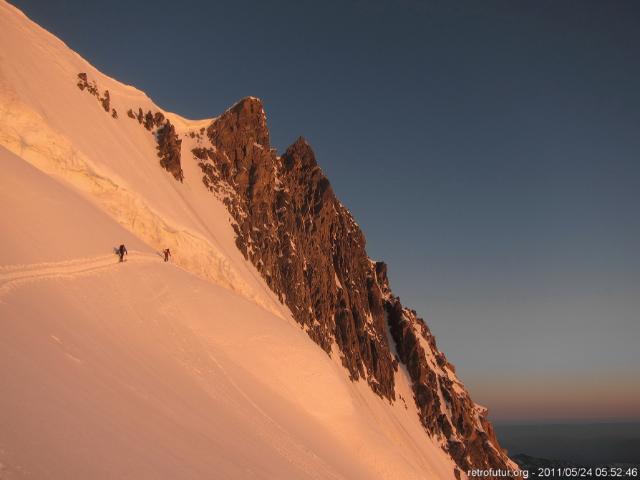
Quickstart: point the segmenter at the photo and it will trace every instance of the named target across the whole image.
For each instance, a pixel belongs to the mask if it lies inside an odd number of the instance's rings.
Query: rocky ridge
[[[149,110],[145,113],[139,106],[136,113],[130,108],[127,112],[127,116],[132,119],[137,119],[140,125],[144,126],[144,128],[154,134],[157,144],[157,154],[160,159],[160,165],[166,170],[173,175],[176,180],[182,182],[184,177],[181,165],[181,140],[177,134],[175,128],[162,112],[158,111],[154,113]],[[96,80],[89,81],[86,73],[82,72],[77,74],[77,86],[81,91],[85,91],[94,96],[98,100],[105,112],[110,112],[110,92],[106,89],[101,97]],[[111,108],[111,115],[114,119],[118,119],[118,115],[115,108]]]
[[[337,199],[328,180],[318,165],[312,147],[301,137],[279,157],[270,144],[265,112],[259,99],[249,97],[240,101],[211,123],[205,132],[190,132],[189,136],[198,140],[191,153],[202,169],[204,185],[224,202],[235,222],[236,244],[245,257],[253,263],[269,286],[290,309],[295,319],[327,354],[337,354],[353,380],[364,379],[379,396],[395,402],[395,375],[399,368],[406,368],[413,383],[414,397],[422,423],[429,434],[437,438],[463,472],[473,468],[511,468],[515,466],[500,447],[487,416],[487,410],[473,402],[443,353],[439,351],[428,327],[415,311],[405,308],[390,289],[385,263],[372,261],[366,254],[364,235],[348,210]]]
[[[443,353],[438,350],[435,339],[425,322],[412,310],[404,307],[390,288],[385,263],[372,261],[367,255],[365,237],[349,211],[337,198],[327,178],[318,165],[312,147],[301,136],[280,157],[270,143],[265,111],[259,98],[247,97],[213,120],[208,127],[185,133],[197,144],[190,153],[201,169],[203,184],[226,205],[233,219],[237,247],[256,268],[279,299],[289,307],[295,319],[314,341],[329,355],[338,355],[353,381],[363,379],[377,395],[396,402],[395,377],[400,368],[405,369],[412,381],[414,397],[421,423],[430,435],[437,438],[462,471],[478,468],[508,469],[516,467],[498,444],[485,408],[474,403]],[[139,107],[127,110],[127,116],[155,135],[161,166],[181,182],[184,178],[181,163],[182,140],[171,123],[162,112],[145,112]],[[101,96],[95,82],[89,82],[85,73],[79,73],[77,86],[98,99],[105,112],[109,112],[109,91]],[[118,118],[114,108],[112,116]]]

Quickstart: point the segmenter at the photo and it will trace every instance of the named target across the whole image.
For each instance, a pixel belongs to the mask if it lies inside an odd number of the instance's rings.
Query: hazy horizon
[[[563,423],[527,423],[523,424],[495,422],[495,429],[501,441],[502,446],[508,450],[511,455],[524,454],[534,457],[571,462],[581,465],[601,465],[617,463],[640,464],[640,422],[608,422],[586,423],[577,422]]]
[[[393,292],[424,318],[476,401],[489,407],[493,420],[640,418],[640,256],[640,217],[636,211],[640,200],[640,62],[640,3],[629,1],[458,2],[381,1],[367,2],[193,2],[186,6],[160,0],[149,7],[140,2],[109,2],[10,0],[15,5],[106,74],[144,90],[159,106],[191,118],[214,117],[243,96],[259,96],[265,104],[273,143],[281,152],[301,134],[310,141],[339,198],[352,212],[366,235],[370,257],[387,261]]]

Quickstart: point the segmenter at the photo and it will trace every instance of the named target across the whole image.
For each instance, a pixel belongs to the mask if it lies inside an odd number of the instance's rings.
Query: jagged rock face
[[[348,211],[337,199],[328,180],[317,164],[314,153],[306,141],[300,137],[280,158],[270,146],[265,114],[260,100],[247,97],[212,122],[206,132],[210,145],[193,149],[192,153],[203,172],[203,183],[223,199],[235,221],[236,245],[261,273],[270,287],[290,309],[295,319],[326,352],[331,354],[334,344],[353,381],[363,377],[377,394],[395,400],[395,372],[398,367],[387,332],[391,335],[399,359],[405,365],[413,383],[414,397],[422,423],[430,434],[440,439],[443,446],[462,469],[486,467],[507,467],[509,460],[499,447],[486,416],[486,409],[473,403],[445,356],[437,348],[433,335],[414,311],[404,308],[390,290],[385,264],[372,262],[366,254],[364,235]]]
[[[376,268],[383,290],[386,294],[385,307],[388,314],[389,327],[401,361],[406,366],[413,383],[414,396],[422,423],[432,433],[440,434],[446,442],[445,448],[464,471],[474,468],[496,468],[509,469],[508,458],[500,448],[491,425],[487,418],[487,410],[475,404],[464,387],[455,374],[455,368],[447,360],[445,355],[437,349],[435,338],[423,320],[412,310],[404,308],[399,299],[391,294],[386,275],[386,265],[379,261]]]
[[[376,392],[388,398],[394,398],[394,370],[385,328],[385,317],[371,263],[366,255],[364,236],[348,211],[338,202],[327,179],[318,166],[310,146],[301,137],[280,158],[270,147],[265,115],[260,101],[250,98],[238,104],[214,121],[206,132],[213,148],[193,150],[205,175],[204,183],[214,189],[223,181],[231,188],[231,194],[226,197],[226,202],[236,222],[237,246],[259,270],[271,288],[290,308],[295,318],[328,354],[334,341],[339,348],[343,363],[353,379],[365,378]]]

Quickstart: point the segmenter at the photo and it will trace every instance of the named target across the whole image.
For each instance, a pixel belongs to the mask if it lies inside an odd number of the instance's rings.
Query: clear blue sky
[[[633,1],[322,1],[198,1],[184,2],[12,0],[26,14],[59,37],[104,72],[147,92],[160,106],[192,118],[216,116],[241,97],[251,95],[263,98],[274,145],[281,151],[300,134],[311,142],[340,199],[351,209],[367,236],[370,256],[387,261],[394,292],[424,316],[476,399],[488,405],[496,418],[601,417],[640,417],[640,34],[640,3]]]

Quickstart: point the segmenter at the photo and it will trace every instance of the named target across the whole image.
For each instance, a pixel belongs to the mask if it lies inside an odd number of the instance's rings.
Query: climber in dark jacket
[[[164,257],[164,261],[167,263],[171,255],[170,250],[171,249],[167,248],[163,251]]]
[[[118,247],[118,251],[120,262],[123,262],[124,260],[124,255],[127,255],[128,253],[126,248],[124,244],[121,244],[119,248]]]

